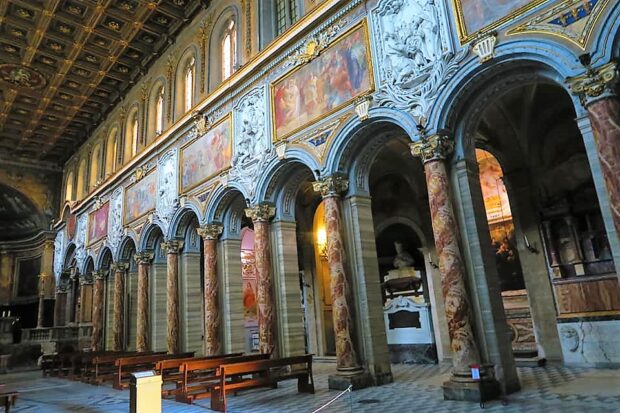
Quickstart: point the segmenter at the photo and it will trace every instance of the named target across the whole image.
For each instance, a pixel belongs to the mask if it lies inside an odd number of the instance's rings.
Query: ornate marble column
[[[222,232],[223,228],[221,224],[209,224],[204,227],[197,229],[198,234],[203,238],[204,262],[204,300],[203,304],[204,314],[204,354],[208,356],[211,355],[216,355],[220,353],[220,317],[218,292],[219,288],[217,274],[217,246],[218,238]]]
[[[43,328],[44,318],[44,303],[45,297],[49,295],[50,286],[53,282],[53,275],[50,273],[46,273],[42,272],[39,276],[38,291],[39,300],[38,305],[37,328]]]
[[[252,219],[254,225],[255,239],[254,249],[255,255],[257,274],[257,301],[259,332],[259,338],[260,352],[264,354],[271,354],[275,352],[275,317],[273,293],[273,284],[270,255],[270,245],[269,232],[270,228],[269,221],[275,214],[275,207],[268,204],[259,204],[245,210],[246,216]]]
[[[448,137],[441,135],[435,135],[411,144],[411,150],[413,155],[422,159],[425,171],[434,238],[439,262],[439,267],[452,353],[453,370],[451,380],[452,384],[458,384],[471,383],[471,365],[480,363],[480,354],[473,333],[470,317],[470,305],[465,284],[465,271],[458,240],[458,233],[452,205],[450,198],[449,179],[447,173],[445,161],[451,154],[453,149],[453,143]],[[448,381],[444,386],[444,396],[448,398],[460,398],[447,396],[447,387],[451,387]],[[484,377],[488,372],[481,371]]]
[[[609,198],[614,226],[620,240],[620,99],[617,93],[618,81],[619,77],[617,63],[612,62],[597,68],[587,67],[586,73],[566,80],[572,92],[580,97],[581,102],[587,111],[593,130],[602,171]]]
[[[79,307],[79,323],[87,323],[86,316],[87,315],[86,308],[86,302],[87,286],[92,287],[92,274],[90,275],[85,275],[79,279],[80,286]],[[92,288],[88,288],[92,292]],[[90,315],[92,316],[92,312]]]
[[[66,322],[63,318],[63,313],[66,313],[65,308],[67,300],[67,292],[64,286],[58,285],[56,291],[56,296],[54,310],[54,319],[53,323],[54,327],[59,327],[66,324]]]
[[[144,251],[135,254],[134,258],[138,266],[137,306],[136,337],[136,350],[139,352],[144,352],[149,350],[148,338],[149,324],[149,269],[154,256],[153,252],[149,251]]]
[[[358,364],[356,351],[352,336],[352,320],[350,307],[351,287],[345,269],[346,252],[342,235],[343,228],[341,214],[341,205],[340,194],[348,190],[348,182],[343,176],[336,174],[313,183],[313,189],[323,197],[327,243],[327,256],[330,278],[330,289],[333,303],[332,310],[334,331],[336,344],[337,372],[340,377],[329,377],[329,388],[343,388],[348,383],[342,384],[342,377],[349,378],[363,375],[363,370]],[[351,383],[356,388],[365,387],[364,380],[356,380]]]
[[[167,351],[171,354],[175,354],[179,352],[179,310],[178,293],[179,253],[183,246],[183,241],[179,240],[171,240],[162,243],[162,247],[167,253]]]
[[[105,272],[101,270],[93,272],[94,283],[93,292],[92,330],[91,347],[91,351],[98,351],[102,350],[103,314],[104,292],[104,286]]]
[[[75,313],[75,303],[74,305],[75,297],[75,286],[76,284],[75,279],[77,275],[75,267],[70,269],[69,283],[69,287],[67,290],[66,300],[65,315],[65,325],[78,321],[78,317]]]
[[[113,351],[122,351],[124,348],[124,279],[129,264],[120,262],[118,263],[113,263],[111,269],[114,273],[114,292],[113,315],[113,324],[112,328],[113,334]]]

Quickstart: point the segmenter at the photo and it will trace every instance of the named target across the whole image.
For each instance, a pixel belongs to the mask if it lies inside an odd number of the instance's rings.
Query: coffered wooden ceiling
[[[141,77],[181,30],[202,7],[207,7],[209,0],[0,0],[0,159],[22,160],[29,163],[61,164],[69,158],[106,115]]]

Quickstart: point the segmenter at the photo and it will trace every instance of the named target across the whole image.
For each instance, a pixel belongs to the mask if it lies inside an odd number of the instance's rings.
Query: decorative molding
[[[481,64],[491,60],[495,55],[495,47],[497,40],[496,33],[489,33],[477,39],[473,44],[472,48],[473,52],[477,55]]]
[[[143,264],[150,265],[154,257],[154,253],[151,251],[144,251],[134,254],[134,259],[135,261],[138,265]]]
[[[266,203],[261,203],[245,209],[245,215],[253,221],[269,221],[275,214],[276,208],[274,205]]]
[[[349,186],[349,182],[343,174],[336,173],[330,176],[322,178],[321,180],[312,183],[313,189],[316,192],[320,193],[323,198],[328,197],[338,196],[342,193],[346,192]]]
[[[588,66],[585,74],[578,76],[565,79],[572,93],[579,96],[581,102],[584,106],[598,99],[614,94],[614,90],[619,78],[618,67],[615,62],[611,62],[600,67],[594,68]]]
[[[202,227],[197,229],[197,232],[199,236],[206,240],[216,240],[221,234],[223,230],[223,225],[218,223],[211,223],[213,224],[208,224]]]
[[[173,148],[164,154],[159,160],[157,170],[158,175],[155,220],[161,223],[163,232],[167,232],[172,220],[174,214],[179,205],[178,198],[178,148]]]
[[[307,63],[318,57],[323,50],[327,48],[332,41],[337,37],[340,32],[348,23],[347,19],[343,18],[334,24],[310,38],[306,39],[302,45],[298,47],[294,53],[288,57],[285,67],[290,66],[296,66]]]
[[[599,20],[610,0],[564,0],[554,6],[541,14],[514,28],[507,31],[507,35],[530,34],[545,34],[555,36],[567,41],[578,47],[582,50],[586,50],[588,44],[592,34],[594,27]]]
[[[358,117],[362,122],[368,119],[369,114],[369,110],[372,99],[372,95],[366,95],[358,98],[354,101],[354,108],[356,113]]]
[[[110,207],[108,223],[108,233],[107,242],[112,252],[115,257],[122,240],[124,233],[122,221],[123,205],[123,188],[119,186],[112,194],[110,201]]]
[[[178,254],[183,247],[184,245],[184,241],[182,240],[178,240],[174,239],[176,240],[171,240],[163,242],[162,241],[161,248],[164,250],[169,254]]]

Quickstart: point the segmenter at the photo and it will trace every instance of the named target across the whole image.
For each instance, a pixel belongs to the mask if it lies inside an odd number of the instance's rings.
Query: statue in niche
[[[412,255],[408,252],[404,250],[404,244],[400,241],[395,241],[394,246],[397,254],[393,260],[393,264],[396,269],[400,269],[409,267],[413,267],[414,261]]]

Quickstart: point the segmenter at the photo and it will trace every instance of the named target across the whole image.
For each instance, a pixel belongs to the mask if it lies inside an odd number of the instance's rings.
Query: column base
[[[352,386],[352,390],[357,390],[372,386],[373,382],[372,376],[361,368],[356,367],[354,368],[346,368],[338,369],[337,374],[331,375],[328,378],[328,388],[335,390],[345,390],[350,386]]]
[[[501,390],[500,385],[493,375],[491,369],[487,368],[481,372],[481,381],[475,381],[467,374],[453,373],[452,377],[442,385],[444,400],[470,401],[473,402],[483,402],[497,398],[501,395]]]

